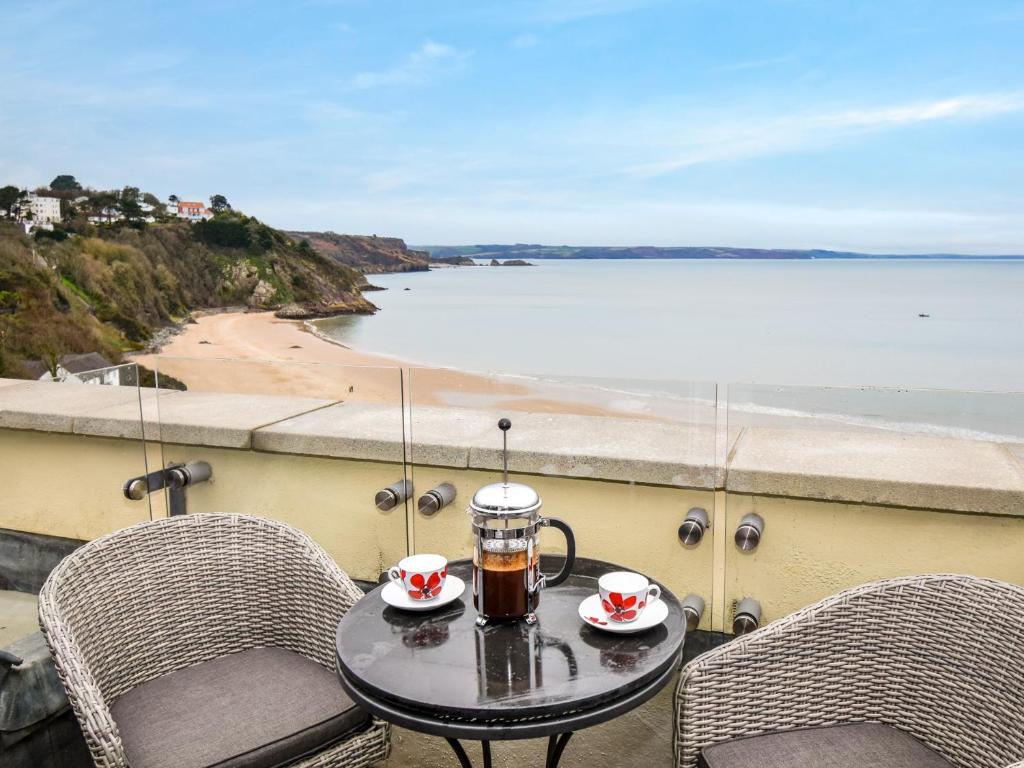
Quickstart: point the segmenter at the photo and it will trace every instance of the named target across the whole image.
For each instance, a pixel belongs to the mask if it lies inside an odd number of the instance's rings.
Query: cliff
[[[976,257],[951,254],[872,254],[814,249],[771,249],[720,247],[670,247],[636,246],[631,247],[557,246],[518,243],[451,246],[418,246],[428,252],[432,260],[438,261],[456,258],[495,259],[679,259],[747,259],[770,260],[795,259],[911,259],[918,260],[934,258],[951,259],[967,259]],[[986,257],[1021,260],[1022,256]]]
[[[534,266],[533,264],[521,259],[506,259],[501,261],[492,258],[490,262],[490,266]]]
[[[241,306],[262,310],[278,310],[283,317],[307,317],[349,313],[372,313],[376,309],[359,291],[360,273],[318,253],[311,247],[240,213],[228,213],[194,225],[181,220],[141,227],[90,227],[63,240],[27,238],[16,225],[0,222],[0,376],[26,375],[24,362],[95,350],[112,360],[119,360],[122,352],[144,347],[156,329],[186,317],[192,309]]]
[[[400,238],[370,236],[346,235],[328,231],[326,232],[288,232],[291,236],[300,240],[306,239],[317,252],[338,262],[366,274],[397,272],[424,271],[429,270],[429,255],[424,251],[410,250]]]
[[[453,256],[437,257],[431,256],[429,260],[429,264],[434,264],[456,266],[476,266],[477,262],[469,256]]]

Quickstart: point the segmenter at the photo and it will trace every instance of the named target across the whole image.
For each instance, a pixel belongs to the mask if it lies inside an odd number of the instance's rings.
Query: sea
[[[387,290],[366,294],[381,310],[376,315],[335,318],[318,323],[322,332],[347,346],[415,363],[477,372],[510,374],[545,382],[603,382],[609,390],[708,393],[760,414],[829,414],[844,423],[915,424],[941,432],[1020,442],[1024,436],[1024,259],[814,260],[537,260],[532,267],[486,266],[441,268],[421,273],[371,275],[371,282]]]

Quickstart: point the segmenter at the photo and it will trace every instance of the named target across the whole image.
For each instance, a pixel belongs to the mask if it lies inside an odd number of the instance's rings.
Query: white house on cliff
[[[166,206],[166,211],[168,215],[193,221],[207,220],[213,218],[213,212],[206,207],[202,202],[178,200],[177,202],[169,201]]]

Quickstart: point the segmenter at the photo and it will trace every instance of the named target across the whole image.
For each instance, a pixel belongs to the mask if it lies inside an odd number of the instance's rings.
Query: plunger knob
[[[507,441],[507,433],[511,426],[511,421],[507,418],[501,418],[498,423],[498,427],[503,433],[503,481],[506,486],[508,485],[508,464]]]

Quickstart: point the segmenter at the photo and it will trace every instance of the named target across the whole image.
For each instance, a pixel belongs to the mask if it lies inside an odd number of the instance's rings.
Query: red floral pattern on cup
[[[624,599],[621,593],[613,592],[608,594],[608,599],[601,602],[610,620],[617,622],[631,621],[637,617],[638,612],[635,608],[637,601],[636,596],[629,596]]]
[[[660,586],[651,583],[646,576],[634,572],[624,571],[614,571],[602,575],[598,581],[599,592],[602,608],[609,621],[622,624],[637,620],[646,607],[661,596]]]
[[[446,573],[447,568],[442,572],[431,572],[427,578],[422,574],[417,573],[409,577],[409,582],[413,588],[408,590],[409,596],[415,600],[423,600],[432,598],[436,596],[440,593],[442,586],[442,578]],[[403,571],[403,578],[406,576]]]
[[[427,601],[438,597],[444,588],[448,571],[448,561],[441,555],[425,553],[407,556],[398,564],[388,569],[387,576],[392,583],[402,589],[410,601]]]
[[[586,620],[596,625],[603,626],[607,626],[607,622],[600,619],[592,616],[588,616]]]

